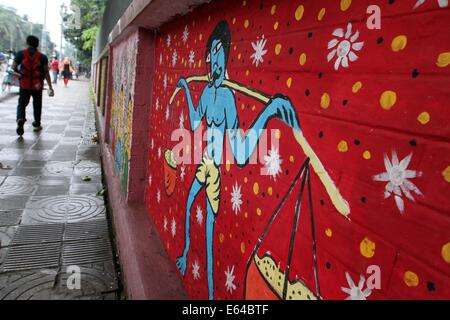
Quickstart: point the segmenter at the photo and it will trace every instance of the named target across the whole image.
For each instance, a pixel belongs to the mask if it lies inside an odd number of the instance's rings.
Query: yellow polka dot
[[[370,160],[372,156],[370,151],[365,151],[363,154],[363,158],[366,160]]]
[[[282,46],[281,44],[277,44],[275,47],[275,51],[276,55],[279,55],[281,52]]]
[[[229,160],[227,160],[226,163],[226,171],[229,172],[230,172],[231,168],[231,164]]]
[[[281,132],[279,129],[276,129],[275,132],[275,138],[278,140],[282,139],[281,138],[282,133]]]
[[[279,22],[275,22],[274,27],[273,25],[274,30],[277,30],[279,26]]]
[[[236,18],[233,18],[232,20],[232,24],[235,25],[236,21]]]
[[[273,5],[271,9],[271,15],[275,15],[277,7],[276,5]]]
[[[289,158],[290,163],[295,163],[295,158],[292,154]]]
[[[442,175],[446,181],[446,182],[450,183],[450,166],[448,166],[442,173]]]
[[[223,243],[225,239],[225,237],[223,233],[220,233],[219,238],[220,243]]]
[[[238,60],[241,60],[242,54],[240,52],[238,55]]]
[[[405,284],[409,287],[417,287],[419,284],[419,278],[417,274],[411,271],[405,271],[403,279]]]
[[[360,244],[360,251],[362,256],[366,258],[372,258],[375,254],[376,244],[368,238],[367,237],[363,239]]]
[[[306,64],[307,58],[307,57],[306,53],[302,53],[299,58],[299,62],[301,66],[304,66]]]
[[[393,39],[391,45],[392,51],[397,52],[398,52],[405,49],[408,41],[406,36],[404,35],[399,35]]]
[[[245,212],[244,216],[247,220],[248,216],[248,212]]]
[[[396,104],[397,100],[397,96],[396,92],[392,91],[386,91],[381,95],[380,100],[380,104],[383,109],[388,110],[389,110]]]
[[[357,93],[361,90],[363,85],[362,82],[359,81],[355,83],[352,88],[352,92],[356,94]]]
[[[446,67],[450,65],[450,52],[444,52],[439,55],[436,64],[437,66],[442,68]]]
[[[202,41],[203,37],[203,35],[201,33],[199,36],[199,40]]]
[[[349,149],[348,144],[347,142],[343,140],[344,141],[340,141],[339,145],[338,143],[338,148],[339,152],[344,153],[348,152]]]
[[[341,0],[340,5],[340,9],[343,11],[349,10],[348,9],[351,5],[352,4],[352,0]]]
[[[326,236],[330,238],[333,236],[333,231],[329,228],[328,227],[325,231]]]
[[[256,212],[258,216],[262,216],[262,210],[259,208],[257,208]]]
[[[328,109],[330,105],[331,100],[329,94],[325,92],[325,94],[324,92],[321,98],[320,104],[323,109]]]
[[[243,1],[243,6],[246,6],[247,2],[246,0]]]
[[[267,192],[269,196],[272,196],[273,194],[273,188],[272,187],[268,187],[268,188]]]
[[[317,21],[322,21],[326,13],[326,9],[324,8],[323,8],[319,11],[318,15],[317,19],[319,20]]]
[[[248,70],[246,70],[246,76],[249,76],[250,75],[250,71]]]
[[[293,81],[291,77],[290,76],[286,82],[287,87],[290,88],[291,88],[292,84],[292,80]]]
[[[250,24],[249,20],[245,20],[244,25],[245,28],[247,29],[248,28]]]
[[[242,242],[240,247],[241,249],[241,253],[244,254],[246,250],[246,247],[244,242]]]
[[[211,16],[208,16],[208,21],[211,21]]]
[[[304,13],[304,9],[305,10],[303,5],[299,5],[295,12],[295,18],[298,22],[299,21],[303,18]]]
[[[233,238],[233,237],[231,233],[229,235],[230,240],[231,239]]]
[[[450,242],[449,242],[443,246],[441,252],[443,258],[445,262],[450,264]]]
[[[259,193],[260,187],[259,189],[259,185],[256,181],[253,186],[253,191],[255,195],[258,195]]]
[[[423,125],[425,125],[429,123],[430,121],[430,114],[427,112],[422,112],[418,117],[418,121]]]
[[[247,184],[248,183],[248,179],[246,176],[244,179],[244,183]]]

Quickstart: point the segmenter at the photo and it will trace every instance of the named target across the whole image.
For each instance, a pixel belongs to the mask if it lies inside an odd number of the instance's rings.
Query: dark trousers
[[[38,91],[31,90],[26,90],[20,89],[19,98],[19,103],[17,109],[17,121],[22,120],[26,120],[26,108],[30,101],[31,97],[33,98],[34,118],[36,126],[38,126],[41,124],[42,104],[43,90],[36,90]]]

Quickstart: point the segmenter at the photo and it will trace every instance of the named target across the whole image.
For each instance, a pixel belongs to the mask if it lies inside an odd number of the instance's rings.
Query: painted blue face
[[[212,43],[211,49],[209,53],[207,62],[210,66],[210,73],[211,85],[214,85],[214,87],[219,88],[222,84],[225,78],[226,70],[225,57],[225,53],[222,42],[219,40],[214,40]]]

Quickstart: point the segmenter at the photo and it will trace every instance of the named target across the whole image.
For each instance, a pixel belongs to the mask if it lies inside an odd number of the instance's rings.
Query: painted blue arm
[[[243,136],[239,126],[239,121],[236,106],[233,99],[233,106],[226,109],[228,138],[230,143],[233,154],[238,165],[242,167],[248,163],[256,148],[263,133],[266,128],[268,122],[275,117],[281,120],[293,129],[300,130],[300,124],[295,110],[289,98],[279,95],[278,95],[272,99],[267,106],[259,115],[255,121],[251,126],[247,134]]]

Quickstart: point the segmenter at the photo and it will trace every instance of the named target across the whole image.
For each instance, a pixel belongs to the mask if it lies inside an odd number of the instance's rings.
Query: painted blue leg
[[[189,252],[190,244],[190,222],[191,212],[192,206],[198,194],[203,186],[197,179],[195,179],[190,189],[186,207],[185,235],[185,248],[181,257],[177,258],[176,264],[181,273],[185,275],[187,267],[187,257]]]
[[[213,271],[214,265],[213,246],[214,234],[215,216],[209,200],[207,202],[207,208],[206,231],[206,244],[207,266],[208,289],[209,295],[209,300],[214,300],[214,282]]]

